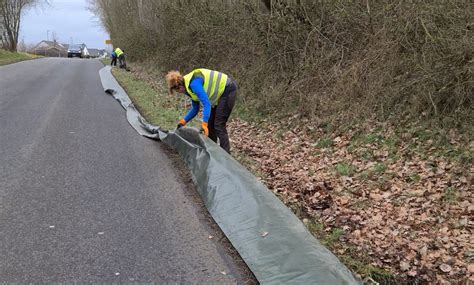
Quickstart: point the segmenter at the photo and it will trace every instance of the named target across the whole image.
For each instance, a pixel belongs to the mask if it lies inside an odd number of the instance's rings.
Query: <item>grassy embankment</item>
[[[9,64],[21,61],[39,58],[39,56],[34,55],[22,52],[11,52],[1,49],[0,50],[0,66]]]
[[[397,128],[375,124],[373,128],[354,126],[345,132],[328,127],[310,131],[295,128],[301,142],[289,140],[288,132],[292,127],[281,122],[278,126],[244,108],[242,103],[234,113],[235,120],[229,124],[234,146],[234,157],[260,178],[304,221],[308,228],[319,240],[333,251],[352,270],[364,278],[371,278],[383,284],[394,284],[398,282],[409,282],[411,279],[401,279],[391,263],[381,264],[371,249],[364,248],[360,240],[354,240],[350,232],[351,222],[342,218],[349,211],[349,217],[359,213],[365,221],[370,221],[372,213],[388,218],[395,214],[384,210],[387,205],[404,206],[417,212],[423,208],[420,204],[430,200],[434,203],[431,210],[435,216],[459,207],[469,199],[469,170],[474,160],[473,149],[459,138],[441,130],[430,129],[415,125],[411,128]],[[113,74],[128,93],[137,107],[150,123],[169,129],[175,128],[177,120],[186,113],[182,95],[168,96],[163,77],[164,73],[156,69],[132,64],[132,73],[113,68]],[[311,211],[311,205],[318,205],[318,200],[307,201],[307,195],[279,189],[306,189],[308,178],[330,184],[332,209],[342,208],[343,212],[331,211],[321,215],[319,210]],[[410,231],[410,237],[425,236],[435,224],[411,222],[397,221],[389,227],[414,227],[419,229]],[[454,226],[456,219],[462,219],[462,213],[454,211],[449,222],[437,227],[453,224],[452,231],[465,231],[465,227]],[[372,244],[383,237],[367,233],[366,243]],[[317,162],[307,163],[298,158],[298,153],[310,153],[306,158]],[[433,184],[433,195],[429,194],[424,189],[429,184]],[[381,244],[392,243],[385,233]],[[403,239],[394,244],[394,249],[408,241]],[[377,233],[388,226],[382,224],[374,229]],[[268,167],[266,160],[281,167]],[[380,200],[382,196],[391,198],[383,204]],[[287,168],[275,176],[273,171]],[[242,117],[246,120],[249,125],[242,125]],[[394,187],[403,191],[397,193],[392,191]],[[295,173],[305,168],[310,168],[300,173]],[[280,158],[272,158],[272,153]],[[290,161],[284,157],[294,157]],[[421,194],[427,198],[418,198]],[[415,274],[413,270],[406,274]],[[393,216],[394,221],[400,218]]]
[[[183,5],[173,2],[151,1],[138,5],[133,0],[97,1],[104,25],[114,35],[113,42],[126,50],[130,60],[140,59],[146,62],[133,67],[133,80],[145,80],[157,95],[134,100],[139,108],[171,108],[177,113],[169,118],[171,127],[183,112],[178,99],[164,96],[163,70],[179,69],[185,72],[200,66],[222,71],[234,76],[239,85],[239,101],[229,127],[234,157],[247,167],[302,218],[313,232],[355,272],[384,284],[461,284],[469,278],[474,281],[472,226],[474,172],[472,56],[473,52],[472,11],[454,0],[438,2],[362,2],[334,1],[323,4],[313,1],[197,1]],[[152,118],[157,125],[167,124],[166,118]],[[130,7],[126,16],[123,12],[123,5]],[[155,110],[150,115],[167,113]]]
[[[140,80],[136,72],[131,73],[118,68],[113,68],[112,72],[121,85],[127,92],[133,102],[142,115],[151,123],[155,125],[158,125],[165,129],[175,129],[181,115],[181,118],[186,112],[187,107],[183,97],[178,95],[174,96],[167,95],[166,84],[159,85],[155,84],[150,84],[142,80]],[[151,77],[160,77],[159,73],[151,70],[146,74]],[[197,128],[199,125],[197,120],[195,120],[188,125]],[[109,60],[101,60],[105,64],[109,64]]]
[[[183,102],[180,97],[174,97],[167,95],[166,85],[162,79],[163,75],[156,70],[148,70],[146,75],[142,72],[136,71],[130,73],[118,68],[114,68],[112,72],[120,84],[126,91],[139,111],[150,123],[161,126],[165,129],[171,129],[175,127],[179,118],[186,113]],[[305,222],[309,230],[320,239],[322,243],[330,248],[334,247],[338,242],[343,232],[338,231],[334,231],[327,233],[324,230],[322,224],[312,221],[306,219],[307,215],[296,205],[290,205],[292,209],[301,219],[305,219]],[[377,276],[386,279],[390,279],[390,273],[367,263],[367,260],[358,260],[346,255],[341,258],[347,265],[363,276]],[[257,170],[250,166],[255,164],[250,158],[242,156],[242,153],[237,153],[236,158],[258,176],[260,176]],[[156,79],[153,82],[145,80],[142,76],[145,76]],[[244,117],[245,110],[239,108],[237,112]],[[192,126],[198,127],[198,123],[193,121]],[[101,61],[106,65],[109,61]],[[162,84],[153,84],[156,82]]]

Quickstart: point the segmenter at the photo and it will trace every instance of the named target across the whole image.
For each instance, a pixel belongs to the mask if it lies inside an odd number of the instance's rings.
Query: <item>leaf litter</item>
[[[349,131],[345,134],[332,134],[327,147],[321,147],[319,142],[304,130],[298,129],[282,132],[283,125],[266,123],[258,126],[240,119],[232,119],[228,128],[233,149],[233,156],[247,167],[273,192],[289,206],[297,205],[310,217],[323,224],[326,233],[341,228],[343,233],[333,251],[344,252],[354,249],[355,254],[364,253],[370,257],[371,265],[387,270],[401,280],[417,280],[430,283],[453,284],[474,281],[472,261],[465,257],[474,247],[472,214],[474,210],[473,187],[473,164],[466,165],[439,155],[429,140],[424,145],[415,138],[401,140],[397,146],[375,142],[371,137],[359,144],[355,144],[356,132]],[[417,144],[427,151],[412,151],[413,144]],[[384,130],[385,134],[392,132],[389,128]]]

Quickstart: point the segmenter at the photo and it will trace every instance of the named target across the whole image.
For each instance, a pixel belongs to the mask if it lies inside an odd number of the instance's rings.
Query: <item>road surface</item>
[[[194,189],[185,183],[161,144],[138,135],[127,123],[124,111],[118,102],[103,92],[98,73],[103,64],[95,60],[63,59],[52,58],[27,61],[0,67],[0,283],[44,283],[59,282],[128,283],[132,282],[181,283],[239,283],[254,282],[243,262],[229,250],[225,243],[216,238],[209,239],[210,235],[219,236],[218,230],[208,217]]]

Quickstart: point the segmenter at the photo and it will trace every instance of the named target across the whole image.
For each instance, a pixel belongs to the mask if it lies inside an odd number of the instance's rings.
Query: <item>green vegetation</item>
[[[371,265],[369,256],[365,253],[352,246],[346,246],[342,239],[344,235],[344,231],[339,228],[334,228],[329,232],[325,231],[324,225],[314,220],[305,219],[305,224],[310,232],[314,234],[321,242],[324,245],[332,249],[339,249],[342,254],[338,254],[338,256],[345,265],[353,271],[364,277],[369,277],[381,283],[379,284],[392,284],[393,279],[393,275],[389,272],[383,269]]]
[[[39,57],[31,54],[20,52],[12,52],[1,49],[0,50],[0,66],[9,64],[21,61],[33,59],[34,59]]]
[[[284,142],[286,132],[298,130],[311,136],[314,156],[329,157],[341,163],[327,168],[331,175],[350,176],[355,180],[360,178],[368,189],[390,190],[390,182],[402,171],[403,181],[420,186],[425,179],[418,168],[415,172],[404,173],[403,165],[408,162],[425,165],[440,160],[462,166],[456,176],[469,170],[474,162],[472,147],[474,112],[473,60],[474,46],[472,19],[474,12],[455,1],[353,1],[196,1],[174,1],[94,0],[96,9],[116,46],[126,49],[130,60],[141,67],[138,73],[129,74],[118,70],[113,71],[141,111],[153,123],[171,129],[185,112],[181,97],[168,97],[163,80],[165,71],[175,69],[186,72],[196,67],[206,67],[223,71],[233,76],[239,84],[239,100],[233,116],[255,123],[265,131],[265,124],[273,124],[271,136]],[[342,229],[311,221],[306,224],[312,233],[333,251],[351,269],[364,277],[372,278],[381,284],[398,284],[390,272],[373,266],[373,256],[349,246]],[[260,176],[258,164],[251,155],[242,152],[235,157],[255,174]],[[464,192],[452,187],[445,190],[441,203],[452,204],[460,201]],[[371,200],[356,200],[350,202],[356,209],[367,210],[372,208]],[[308,217],[302,205],[289,205],[300,218]],[[371,165],[359,169],[349,162]],[[347,141],[349,156],[341,151]],[[395,275],[405,274],[392,265]],[[344,188],[350,193],[361,189]],[[288,198],[280,193],[280,197],[284,202]],[[148,83],[137,82],[138,77]]]
[[[406,160],[406,155],[413,154],[428,153],[430,146],[436,146],[436,152],[452,159],[469,161],[472,157],[472,153],[466,150],[452,145],[447,137],[435,132],[420,132],[415,128],[393,134],[384,133],[381,129],[376,128],[368,132],[360,131],[348,142],[354,159],[361,158],[376,162],[371,168],[356,174],[357,168],[347,160],[336,164],[334,170],[338,175],[345,176],[359,177],[368,183],[375,183],[380,190],[388,187],[384,184],[390,181],[393,170],[387,171],[389,166],[396,157]],[[168,128],[174,128],[178,118],[184,114],[185,110],[181,96],[171,96],[167,95],[166,85],[163,81],[164,73],[152,68],[148,68],[131,63],[133,72],[127,72],[114,67],[113,72],[121,84],[125,88],[140,111],[150,122]],[[395,278],[392,273],[373,265],[372,256],[367,256],[362,252],[355,250],[344,237],[344,231],[340,228],[327,229],[324,224],[313,221],[306,224],[310,230],[321,242],[329,248],[352,270],[365,278],[371,278],[381,284],[396,284]],[[238,160],[256,175],[265,178],[261,172],[257,161],[251,156],[244,152],[237,152],[234,157]],[[321,138],[316,144],[315,152],[336,152],[338,149],[327,133],[319,136]],[[445,191],[442,201],[447,204],[455,204],[459,199],[459,193],[455,188],[450,188]],[[302,206],[294,204],[289,206],[299,218],[309,217]],[[371,208],[369,201],[354,201],[354,208],[364,210]],[[418,183],[421,179],[419,174],[415,173],[408,177],[406,181],[412,183]],[[280,137],[284,140],[285,127],[274,132],[273,137]],[[389,150],[389,156],[380,158],[376,155],[381,150]],[[412,145],[403,151],[398,148]],[[284,195],[276,194],[285,201]]]
[[[344,162],[340,162],[342,163],[338,163],[335,168],[338,174],[342,176],[351,176],[357,169],[354,165]]]
[[[187,102],[184,97],[179,95],[173,96],[167,95],[164,81],[161,86],[155,88],[143,81],[138,79],[136,75],[119,68],[113,68],[113,73],[120,84],[126,91],[141,114],[151,123],[159,126],[165,129],[173,129],[175,128],[180,117],[182,117],[186,112],[187,108],[183,105]],[[190,126],[198,127],[198,122],[194,119]]]
[[[458,199],[458,194],[459,196],[457,189],[456,189],[453,187],[449,187],[446,189],[446,193],[445,191],[443,199],[447,204],[450,204],[455,203]]]
[[[158,74],[161,79],[164,71],[176,69],[186,72],[199,66],[221,70],[231,75],[237,80],[240,90],[234,116],[259,124],[274,121],[288,122],[275,137],[282,137],[287,128],[311,125],[314,130],[323,129],[326,135],[317,143],[320,148],[331,148],[333,143],[330,139],[334,132],[344,133],[350,128],[358,133],[353,138],[354,150],[364,145],[386,146],[392,159],[418,156],[428,158],[426,143],[432,142],[433,154],[468,164],[474,161],[468,146],[452,147],[449,137],[451,132],[459,134],[461,144],[468,144],[473,138],[474,109],[472,75],[474,37],[470,36],[473,27],[470,21],[474,16],[472,9],[466,9],[456,1],[386,2],[330,1],[323,5],[317,1],[198,1],[194,2],[172,1],[147,1],[119,0],[115,1],[93,0],[90,8],[100,16],[115,45],[125,49],[130,60],[140,62],[150,74]],[[401,154],[397,153],[399,144],[412,140],[412,145]],[[371,148],[362,157],[367,161],[376,159]],[[395,134],[386,134],[387,126],[396,130]],[[123,7],[127,7],[127,13],[123,13]]]
[[[330,138],[322,138],[317,144],[318,147],[323,148],[329,148],[333,146],[333,144],[334,144],[332,139]]]
[[[472,135],[473,108],[472,57],[474,46],[471,20],[474,16],[472,9],[467,9],[457,1],[397,1],[388,3],[384,1],[330,1],[323,4],[319,1],[163,1],[147,1],[119,0],[115,1],[95,0],[92,8],[99,15],[116,46],[123,47],[131,60],[143,60],[165,70],[176,69],[187,71],[199,66],[221,70],[233,76],[238,81],[245,112],[255,113],[251,117],[275,117],[286,119],[296,114],[317,124],[343,129],[355,122],[373,120],[391,123],[405,129],[411,122],[425,128],[455,129],[462,133]],[[366,141],[377,140],[377,137],[368,137]],[[420,139],[425,139],[425,134],[419,133]],[[123,7],[127,7],[127,13],[123,13]]]
[[[365,277],[365,279],[370,278],[374,281],[381,285],[384,284],[399,284],[395,280],[391,272],[389,272],[381,268],[376,267],[368,263],[368,257],[366,261],[367,262],[359,261],[364,258],[356,259],[352,257],[358,254],[358,255],[362,255],[359,251],[358,253],[356,248],[350,248],[346,253],[340,256],[341,261],[348,267],[354,271],[359,273],[360,275]],[[369,282],[368,282],[364,284],[374,284]]]
[[[409,177],[409,181],[414,183],[418,183],[421,179],[420,175],[416,174],[411,175]]]
[[[387,166],[385,164],[381,163],[377,163],[374,167],[374,170],[373,170],[377,175],[381,175],[384,174],[387,169]]]
[[[361,171],[360,178],[363,180],[368,180],[370,177],[370,173],[367,171],[363,171],[362,173]]]
[[[99,60],[105,65],[110,65],[111,59],[107,58],[103,58]]]

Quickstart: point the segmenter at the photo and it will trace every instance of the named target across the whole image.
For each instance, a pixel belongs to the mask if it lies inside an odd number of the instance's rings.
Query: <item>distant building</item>
[[[89,53],[89,57],[92,58],[106,58],[108,55],[107,51],[104,49],[98,49],[90,48],[88,49]]]
[[[89,58],[90,56],[89,50],[88,50],[87,46],[83,43],[79,46],[81,46],[82,54],[83,58]]]
[[[108,57],[108,53],[105,49],[101,49],[100,51],[99,49],[99,58],[106,58]]]
[[[55,41],[49,41],[43,40],[30,50],[29,52],[33,54],[45,56],[50,57],[67,57],[67,48],[66,48],[61,44]]]
[[[99,49],[95,49],[91,48],[89,49],[88,49],[90,57],[91,58],[97,58],[100,56],[100,52]]]

